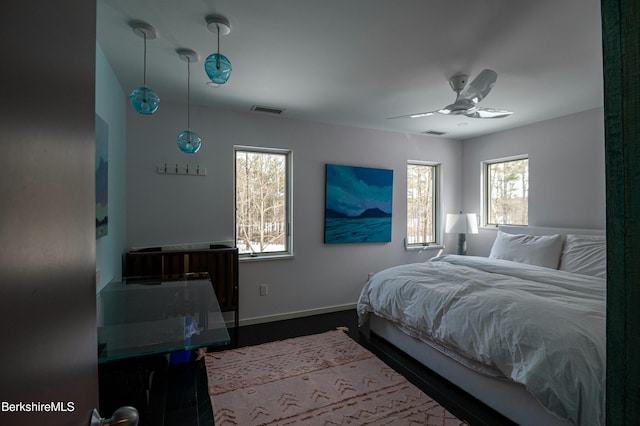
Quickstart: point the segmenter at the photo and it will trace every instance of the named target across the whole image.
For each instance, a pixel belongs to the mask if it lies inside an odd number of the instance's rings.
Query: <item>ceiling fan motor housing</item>
[[[458,93],[462,91],[465,87],[468,81],[468,75],[460,74],[451,77],[449,80],[450,85],[453,90]]]

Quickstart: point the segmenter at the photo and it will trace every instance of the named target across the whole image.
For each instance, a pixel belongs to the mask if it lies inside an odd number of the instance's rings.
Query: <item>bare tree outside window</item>
[[[409,163],[407,167],[407,245],[426,245],[436,242],[436,188],[438,165],[429,164]]]
[[[516,225],[528,225],[528,158],[519,158],[503,161],[485,163],[485,174],[486,196],[485,205],[486,221],[487,225],[499,225],[503,224]]]
[[[256,255],[262,253],[288,252],[288,246],[288,174],[287,170],[289,153],[253,150],[244,150],[236,149],[235,170],[236,211],[236,243],[240,254],[247,254]]]

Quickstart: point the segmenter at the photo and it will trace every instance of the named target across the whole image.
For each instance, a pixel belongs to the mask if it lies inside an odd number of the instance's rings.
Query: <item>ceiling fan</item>
[[[489,69],[484,69],[467,87],[468,76],[463,74],[456,74],[449,79],[450,86],[456,93],[456,98],[455,102],[439,110],[405,115],[390,118],[417,118],[431,116],[437,113],[447,115],[463,115],[473,118],[504,118],[514,113],[512,111],[481,107],[476,105],[487,96],[493,87],[497,79],[497,73]]]

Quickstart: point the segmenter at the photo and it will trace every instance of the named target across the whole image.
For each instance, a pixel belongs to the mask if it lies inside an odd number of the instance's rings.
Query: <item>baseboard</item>
[[[348,304],[338,305],[321,308],[290,312],[286,313],[240,319],[239,322],[239,326],[244,326],[265,323],[284,320],[304,317],[309,316],[346,310],[355,309],[357,304],[355,303],[350,303]],[[233,326],[233,322],[227,321],[227,325]]]

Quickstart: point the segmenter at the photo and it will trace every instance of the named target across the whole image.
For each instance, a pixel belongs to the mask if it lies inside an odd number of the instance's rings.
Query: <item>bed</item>
[[[606,248],[604,231],[523,227],[500,227],[489,257],[443,255],[421,263],[396,266],[374,274],[362,290],[357,306],[359,321],[363,334],[374,333],[511,420],[522,425],[605,425],[605,362]]]

